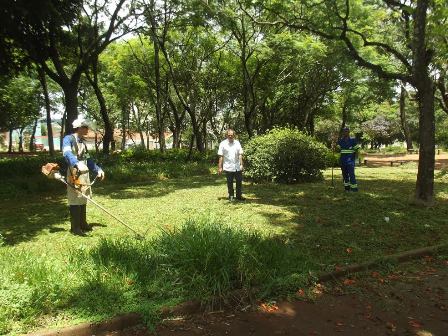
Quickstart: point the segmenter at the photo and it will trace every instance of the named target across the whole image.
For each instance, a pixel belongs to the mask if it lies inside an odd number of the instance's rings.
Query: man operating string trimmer
[[[92,192],[89,174],[89,170],[93,172],[100,180],[104,179],[105,175],[102,169],[93,161],[88,152],[86,143],[84,138],[87,134],[89,127],[88,123],[83,117],[78,117],[72,124],[74,129],[74,133],[64,137],[63,142],[63,155],[68,165],[67,174],[67,182],[71,185],[67,185],[67,194],[70,211],[71,233],[77,235],[85,235],[85,232],[92,230],[91,226],[87,224],[86,215],[86,210],[87,198],[83,196],[91,197]]]

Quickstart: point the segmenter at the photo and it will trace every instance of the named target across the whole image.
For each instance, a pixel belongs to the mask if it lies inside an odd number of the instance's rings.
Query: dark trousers
[[[86,220],[86,205],[70,205],[69,207],[70,211],[71,231],[72,233],[79,234],[83,232],[81,231],[90,231],[91,229]]]
[[[341,166],[342,173],[344,182],[344,186],[346,190],[351,190],[356,191],[359,189],[358,188],[355,175],[355,164],[353,163],[343,163]]]
[[[236,198],[241,198],[242,196],[242,171],[230,172],[226,171],[227,184],[229,197],[233,197],[234,195],[233,181],[235,178],[236,182]]]

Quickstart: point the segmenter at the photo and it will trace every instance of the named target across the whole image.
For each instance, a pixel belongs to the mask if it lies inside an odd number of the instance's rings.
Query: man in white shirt
[[[226,132],[226,139],[220,143],[218,151],[219,158],[218,169],[218,174],[222,174],[224,170],[227,179],[228,195],[230,202],[234,199],[233,179],[236,179],[236,200],[245,200],[242,196],[242,182],[243,160],[242,158],[243,150],[239,141],[235,139],[235,131],[229,128]]]

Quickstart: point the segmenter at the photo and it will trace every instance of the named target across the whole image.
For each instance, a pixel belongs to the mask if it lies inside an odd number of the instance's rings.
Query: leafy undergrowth
[[[147,317],[148,323],[153,323],[160,307],[195,298],[205,304],[216,305],[226,301],[230,293],[236,290],[248,296],[255,287],[259,298],[293,290],[306,282],[310,263],[307,255],[281,240],[245,230],[232,228],[209,217],[204,217],[197,220],[189,220],[181,227],[165,232],[155,238],[141,241],[134,239],[104,239],[90,250],[79,248],[71,251],[63,264],[56,262],[45,255],[37,256],[24,251],[19,254],[1,253],[3,267],[1,273],[3,281],[0,285],[0,333],[22,332],[49,320],[60,313],[70,319],[100,319],[125,311],[136,311]]]

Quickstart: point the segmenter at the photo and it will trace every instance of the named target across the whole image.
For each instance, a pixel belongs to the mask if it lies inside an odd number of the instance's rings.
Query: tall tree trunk
[[[190,101],[190,105],[188,107],[187,112],[190,116],[193,132],[196,142],[196,147],[198,151],[202,152],[206,151],[205,150],[200,124],[196,117],[196,113],[197,99],[198,95],[194,88],[192,93],[192,97]]]
[[[60,139],[60,149],[61,153],[63,149],[63,140],[65,127],[66,117],[66,111],[64,111],[61,122]]]
[[[104,125],[104,132],[102,141],[104,154],[109,154],[110,150],[110,145],[113,140],[114,128],[110,120],[108,111],[105,99],[101,89],[98,82],[98,57],[92,62],[92,67],[93,79],[90,75],[88,70],[85,71],[86,77],[94,90],[96,97],[100,107],[100,112]]]
[[[191,157],[193,152],[194,138],[195,140],[194,134],[192,134],[190,140],[189,148],[189,152],[187,157],[187,161],[191,160]]]
[[[401,128],[402,128],[406,143],[406,146],[408,150],[413,148],[412,140],[409,127],[407,120],[406,113],[406,91],[403,85],[401,85],[400,94],[400,116]]]
[[[308,126],[308,132],[310,136],[314,136],[315,130],[315,122],[314,113],[311,113],[310,117],[309,115]]]
[[[35,135],[39,118],[36,118],[35,123],[34,123],[32,132],[29,143],[29,150],[30,152],[34,152],[36,151],[35,140]]]
[[[20,128],[22,129],[19,129],[19,152],[22,153],[24,152],[23,143],[23,136],[24,128]]]
[[[13,150],[12,142],[13,140],[13,129],[9,129],[9,136],[8,149],[8,153],[10,153],[11,154]]]
[[[426,22],[429,0],[418,0],[416,9],[414,14],[415,18],[414,31],[414,83],[417,89],[417,98],[419,110],[419,141],[420,145],[418,171],[417,177],[415,199],[416,203],[420,204],[429,205],[433,205],[435,156],[435,124],[434,101],[435,97],[434,84],[429,74],[429,65],[430,59],[427,48],[426,37]]]
[[[174,120],[172,124],[171,130],[173,134],[173,148],[180,148],[181,146],[181,139],[182,123],[184,119],[185,115],[185,110],[180,114],[173,100],[170,96],[168,90],[167,91],[167,96],[168,102],[171,108]]]
[[[137,122],[137,128],[140,136],[141,142],[141,147],[145,148],[145,141],[142,129],[140,114],[136,111],[135,106],[132,102],[132,105],[131,105],[134,117]]]
[[[164,118],[162,112],[162,93],[161,95],[162,85],[160,73],[160,57],[159,44],[156,34],[154,25],[151,30],[153,32],[152,35],[154,51],[154,67],[155,73],[156,95],[156,102],[155,106],[156,110],[157,129],[159,140],[160,151],[164,152],[166,148],[165,141]]]
[[[342,132],[345,127],[346,127],[348,119],[348,112],[346,100],[345,98],[343,103],[342,110],[342,120],[341,125],[339,131],[339,137],[343,136],[342,135]]]
[[[127,117],[129,114],[127,109],[126,104],[122,104],[121,109],[122,114],[121,117],[122,132],[122,136],[121,149],[124,150],[125,150],[126,146],[126,133]]]
[[[74,130],[73,129],[72,123],[78,116],[78,84],[79,82],[69,81],[62,86],[64,92],[65,102],[65,130],[64,134],[72,134]]]
[[[243,108],[244,118],[246,130],[249,136],[249,137],[253,137],[254,133],[253,128],[253,110],[251,100],[251,89],[250,76],[247,69],[247,65],[245,51],[244,48],[242,54],[241,59],[243,70]]]
[[[53,135],[52,123],[51,116],[51,108],[49,95],[45,72],[39,64],[37,68],[39,80],[41,84],[44,96],[45,105],[46,113],[47,137],[50,156],[54,156],[55,154]]]

